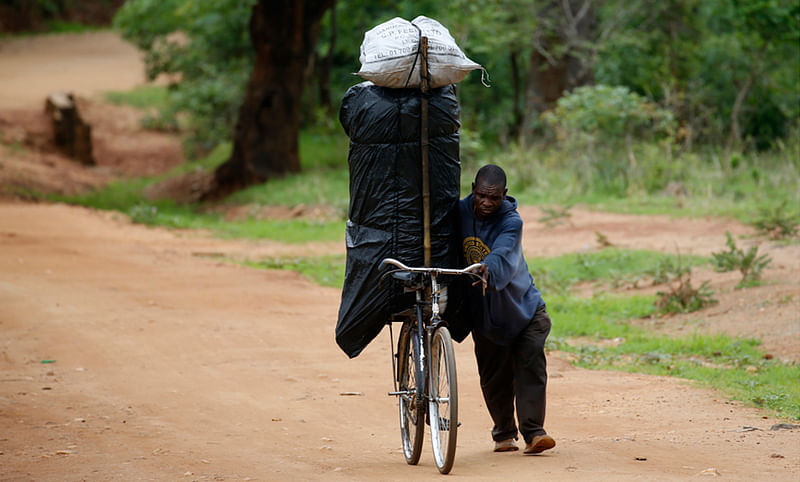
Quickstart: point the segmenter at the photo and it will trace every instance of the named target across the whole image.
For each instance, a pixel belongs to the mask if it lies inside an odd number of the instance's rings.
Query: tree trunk
[[[338,29],[336,11],[336,1],[334,0],[331,10],[331,30],[329,42],[330,42],[329,48],[326,57],[320,62],[319,75],[319,93],[320,97],[319,101],[321,106],[326,109],[331,116],[334,116],[335,112],[330,89],[330,78],[333,67],[333,61],[338,33]]]
[[[596,27],[596,16],[590,0],[549,0],[540,11],[542,18],[549,18],[551,27],[534,40],[534,47],[531,53],[525,89],[525,118],[522,126],[530,125],[530,119],[555,106],[557,100],[567,92],[576,87],[593,83],[592,67],[585,64],[584,46],[594,38]],[[523,131],[521,138],[529,133]],[[556,57],[555,52],[560,52]]]
[[[95,165],[92,151],[91,126],[84,121],[79,113],[77,104],[72,93],[59,92],[48,95],[45,105],[45,110],[50,119],[55,144],[67,155],[87,165]]]
[[[322,16],[335,0],[259,0],[252,10],[249,27],[251,40],[255,50],[255,60],[235,130],[232,156],[216,170],[210,189],[202,198],[206,200],[219,198],[246,186],[266,181],[270,177],[300,170],[298,139],[300,120],[300,108],[305,69],[316,42]]]
[[[745,100],[749,92],[760,69],[761,58],[767,47],[767,43],[765,41],[758,52],[754,55],[747,78],[738,92],[731,110],[730,118],[731,120],[731,129],[726,147],[726,151],[729,155],[732,150],[741,140],[741,130],[739,122],[740,114]]]

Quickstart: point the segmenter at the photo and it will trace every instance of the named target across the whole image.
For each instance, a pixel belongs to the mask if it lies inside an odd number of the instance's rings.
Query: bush
[[[713,292],[708,281],[703,282],[699,287],[693,287],[691,279],[691,267],[683,266],[679,257],[676,264],[665,264],[660,266],[662,276],[666,279],[669,289],[663,292],[657,292],[656,306],[664,313],[693,312],[718,302],[713,296]]]
[[[635,134],[641,138],[650,137],[654,134],[671,136],[673,129],[673,116],[669,111],[664,110],[623,86],[596,85],[577,88],[567,95],[559,99],[554,110],[543,115],[545,122],[556,129],[559,137],[593,143],[606,143]]]
[[[755,245],[750,247],[747,252],[737,247],[734,239],[730,232],[726,231],[726,244],[728,247],[728,251],[724,251],[712,253],[712,265],[717,272],[725,272],[737,270],[742,274],[742,278],[738,286],[739,287],[755,284],[760,278],[762,270],[768,266],[772,260],[765,254],[757,257],[758,247]]]
[[[789,210],[785,199],[780,205],[761,209],[759,218],[752,223],[759,231],[767,235],[773,239],[791,238],[797,235],[797,233],[800,215]]]

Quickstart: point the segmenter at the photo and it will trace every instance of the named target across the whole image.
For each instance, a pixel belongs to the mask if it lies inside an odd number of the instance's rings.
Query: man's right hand
[[[482,263],[476,272],[480,277],[481,279],[476,281],[472,283],[472,286],[477,286],[479,283],[482,284],[482,294],[485,295],[487,284],[489,270],[487,264]]]

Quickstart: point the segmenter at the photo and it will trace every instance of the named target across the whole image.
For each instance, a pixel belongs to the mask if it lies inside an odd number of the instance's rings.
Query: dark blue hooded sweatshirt
[[[488,285],[483,301],[483,319],[475,323],[473,329],[498,344],[503,345],[510,345],[515,337],[529,324],[537,310],[545,305],[540,293],[536,288],[523,255],[521,242],[523,225],[522,220],[516,209],[518,204],[513,197],[507,195],[497,212],[483,220],[476,218],[473,209],[473,197],[471,193],[459,202],[462,249],[466,265],[481,262],[485,263],[489,270]]]

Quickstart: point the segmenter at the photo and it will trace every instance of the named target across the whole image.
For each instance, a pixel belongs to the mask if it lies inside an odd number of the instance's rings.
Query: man
[[[544,347],[551,325],[544,301],[534,284],[523,255],[521,241],[523,223],[516,209],[517,203],[513,197],[507,196],[505,172],[498,166],[486,165],[478,171],[470,194],[459,202],[462,247],[466,265],[482,262],[480,271],[484,278],[483,294],[472,298],[483,299],[483,317],[476,322],[472,331],[483,396],[494,423],[492,434],[496,452],[517,451],[516,437],[521,433],[526,443],[524,454],[537,454],[554,447],[556,441],[544,431],[547,374]],[[519,432],[514,417],[515,400]]]

